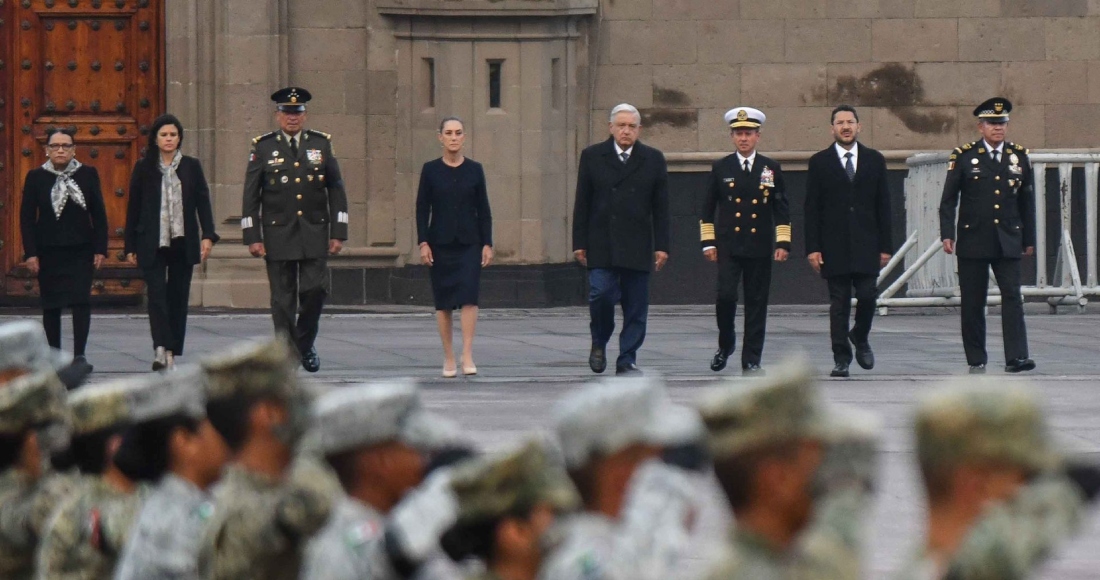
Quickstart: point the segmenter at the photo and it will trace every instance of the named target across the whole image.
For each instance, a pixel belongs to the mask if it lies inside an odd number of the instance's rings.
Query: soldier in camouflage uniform
[[[1053,548],[1077,529],[1086,501],[1094,501],[1100,489],[1100,470],[1097,466],[1062,460],[1050,439],[1042,411],[1028,392],[998,384],[974,385],[971,380],[930,396],[920,404],[916,419],[917,455],[928,497],[928,540],[899,576],[906,580],[1013,580],[1031,577],[1032,571],[1049,556]]]
[[[697,489],[687,469],[660,460],[664,450],[701,440],[704,431],[695,411],[672,404],[659,381],[651,377],[612,380],[587,387],[562,399],[555,411],[556,429],[567,469],[583,501],[585,511],[565,517],[546,540],[551,548],[540,575],[544,580],[669,578],[675,576],[690,545],[692,515],[698,511]],[[700,462],[692,462],[691,468],[701,468]]]
[[[861,577],[861,522],[868,506],[875,476],[876,426],[872,418],[850,411],[825,408],[806,365],[786,362],[782,373],[750,386],[720,386],[703,398],[698,407],[706,427],[716,475],[738,520],[724,553],[714,561],[706,577],[713,580],[804,579],[855,580]]]
[[[67,410],[65,406],[65,388],[52,371],[23,376],[7,382],[0,389],[0,578],[7,580],[24,580],[32,577],[34,552],[45,524],[42,518],[43,512],[35,508],[41,492],[42,465],[45,449],[41,449],[43,428],[51,423],[67,420]]]
[[[503,455],[470,461],[456,467],[452,477],[451,487],[455,495],[457,508],[456,525],[443,535],[443,546],[451,557],[459,561],[472,556],[484,561],[485,569],[479,573],[468,576],[468,580],[536,580],[543,558],[543,539],[561,514],[580,508],[580,499],[561,462],[555,458],[545,442],[533,441],[518,449]]]
[[[210,421],[222,436],[233,454],[233,460],[214,489],[214,513],[206,528],[200,558],[200,574],[213,580],[292,580],[298,577],[304,545],[325,523],[332,505],[325,482],[315,477],[297,477],[292,469],[292,461],[298,444],[309,425],[309,400],[296,375],[297,357],[282,339],[269,342],[243,344],[223,355],[202,362],[208,375],[207,410]]]
[[[115,576],[116,580],[141,580],[159,578],[178,580],[199,580],[198,560],[205,526],[213,513],[213,500],[207,490],[217,481],[228,458],[228,447],[205,416],[204,374],[199,370],[182,368],[166,376],[172,392],[157,403],[155,419],[135,427],[132,434],[143,443],[137,458],[146,468],[141,478],[158,482],[145,501],[131,529],[129,538],[119,559]]]
[[[346,494],[338,500],[329,523],[309,544],[301,578],[305,580],[350,580],[391,577],[399,568],[387,556],[392,550],[381,549],[387,516],[407,493],[422,482],[431,453],[452,444],[459,429],[445,419],[423,411],[416,386],[412,382],[398,381],[341,388],[321,396],[314,405],[313,432],[314,443],[338,477]]]

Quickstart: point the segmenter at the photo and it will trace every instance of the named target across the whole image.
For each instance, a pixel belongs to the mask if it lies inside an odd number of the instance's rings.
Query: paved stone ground
[[[498,447],[527,431],[549,426],[549,407],[561,394],[593,376],[587,369],[587,313],[584,309],[520,310],[487,310],[482,313],[475,353],[480,374],[476,378],[451,380],[438,379],[442,360],[432,315],[422,310],[382,307],[371,312],[326,315],[318,343],[324,369],[312,378],[327,383],[346,383],[383,377],[412,376],[423,380],[428,406],[457,418],[485,447]],[[855,368],[851,380],[823,379],[827,398],[877,411],[885,418],[883,482],[872,522],[871,578],[885,577],[900,564],[921,530],[923,502],[913,463],[909,424],[915,398],[937,381],[963,375],[966,369],[958,332],[958,313],[898,312],[876,319],[872,340],[879,364],[872,373]],[[1026,378],[1000,374],[1001,343],[995,310],[990,314],[991,375],[1010,383],[1029,381],[1037,386],[1050,412],[1057,437],[1075,450],[1100,456],[1100,314],[1046,315],[1045,307],[1029,310],[1028,325],[1032,353],[1040,368]],[[639,365],[668,377],[673,398],[689,403],[716,375],[707,367],[716,339],[709,307],[654,307]],[[147,320],[141,315],[114,314],[95,317],[88,357],[97,368],[96,381],[147,370],[151,356]],[[817,308],[773,308],[763,366],[777,365],[787,353],[804,351],[825,376],[831,367],[826,316]],[[242,338],[270,334],[270,321],[264,314],[196,314],[191,317],[187,343],[189,356],[214,351]],[[1100,517],[1091,513],[1082,535],[1061,548],[1042,576],[1051,579],[1092,579],[1100,567]],[[22,315],[9,311],[0,320]],[[728,370],[724,376],[742,380]],[[715,522],[712,535],[721,533]]]

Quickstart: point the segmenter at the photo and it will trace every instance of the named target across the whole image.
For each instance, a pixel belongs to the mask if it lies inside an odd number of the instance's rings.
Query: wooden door
[[[164,109],[164,61],[163,0],[0,0],[0,46],[12,47],[0,67],[0,95],[5,101],[0,113],[10,121],[0,133],[0,194],[3,247],[0,251],[0,272],[5,273],[5,302],[13,302],[36,295],[36,281],[22,265],[23,249],[19,234],[19,209],[25,173],[45,162],[44,133],[50,126],[66,126],[76,129],[77,159],[98,169],[109,221],[109,252],[107,265],[97,273],[93,296],[118,299],[139,297],[143,289],[138,271],[123,262],[122,248],[130,171],[146,145],[150,124]]]

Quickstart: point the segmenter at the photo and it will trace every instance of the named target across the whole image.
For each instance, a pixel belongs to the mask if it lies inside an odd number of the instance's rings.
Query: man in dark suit
[[[868,370],[874,368],[874,356],[868,340],[877,300],[877,275],[892,256],[890,195],[885,158],[877,151],[857,142],[861,127],[855,108],[840,104],[831,113],[831,129],[835,143],[811,157],[808,166],[805,208],[807,258],[812,268],[827,280],[830,302],[830,334],[835,365],[831,373],[832,377],[848,377],[853,354],[851,344],[855,345],[855,359],[861,367]],[[857,301],[854,327],[848,328],[853,286]]]
[[[638,142],[641,126],[641,116],[634,106],[622,104],[612,110],[609,126],[611,137],[606,141],[586,148],[581,154],[574,211],[573,244],[575,258],[588,269],[592,343],[589,360],[590,368],[597,373],[602,373],[606,366],[605,348],[614,330],[614,305],[621,300],[624,320],[620,338],[620,351],[616,364],[616,375],[641,373],[636,364],[636,354],[645,337],[648,308],[649,276],[652,269],[660,270],[667,261],[670,237],[667,166],[662,152]]]
[[[1007,99],[996,97],[981,104],[974,111],[982,139],[956,148],[949,157],[948,172],[939,209],[941,236],[945,253],[957,253],[961,298],[962,339],[971,374],[984,374],[987,365],[985,312],[989,269],[993,270],[1002,298],[1001,312],[1007,372],[1013,373],[1034,370],[1035,362],[1029,358],[1020,284],[1022,255],[1034,255],[1035,223],[1033,177],[1027,149],[1004,140],[1012,104]],[[956,228],[956,209],[958,205],[958,222]]]
[[[760,365],[765,337],[768,301],[773,261],[783,262],[788,259],[791,241],[791,225],[782,171],[778,162],[755,151],[760,138],[760,127],[767,121],[764,113],[754,108],[738,107],[727,112],[725,117],[736,152],[714,163],[700,214],[701,241],[706,260],[718,263],[718,285],[716,305],[716,318],[719,331],[718,348],[709,367],[716,372],[724,369],[735,346],[734,324],[738,298],[738,285],[743,282],[745,298],[744,334],[742,352],[742,371],[746,376],[764,372]]]
[[[339,253],[348,231],[348,208],[344,185],[328,134],[303,128],[306,118],[306,104],[311,98],[310,93],[303,88],[289,87],[275,92],[270,98],[277,104],[276,118],[281,129],[253,139],[244,187],[242,217],[243,240],[254,257],[265,257],[271,292],[272,314],[276,333],[284,334],[301,356],[303,367],[311,373],[319,370],[321,362],[314,346],[320,316],[329,287],[327,256]]]

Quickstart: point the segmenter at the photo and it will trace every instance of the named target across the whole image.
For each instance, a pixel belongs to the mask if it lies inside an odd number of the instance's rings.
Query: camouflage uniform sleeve
[[[33,499],[30,518],[30,524],[33,531],[39,535],[44,534],[46,527],[59,506],[64,502],[65,498],[71,497],[78,491],[81,476],[64,473],[51,473],[45,477]]]
[[[655,460],[642,466],[632,480],[623,510],[610,564],[618,577],[656,580],[675,577],[691,547],[691,524],[700,508],[694,500],[696,490],[688,474],[683,470]]]
[[[815,509],[815,519],[811,527],[800,540],[797,546],[797,557],[792,560],[793,567],[791,577],[801,580],[857,580],[863,577],[861,573],[864,519],[870,502],[867,494],[853,488],[833,494],[821,501]]]
[[[79,566],[81,558],[80,550],[83,538],[83,530],[79,515],[83,511],[84,503],[82,495],[76,495],[63,502],[57,509],[46,526],[37,553],[37,578],[44,580],[58,577],[64,572]]]
[[[33,496],[23,490],[17,489],[8,494],[0,494],[0,544],[5,550],[26,551],[32,550],[37,538],[32,525]]]
[[[951,560],[946,577],[951,580],[1011,580],[1028,578],[1035,567],[1049,556],[1053,547],[1077,530],[1085,502],[1078,490],[1066,477],[1059,475],[1047,475],[1022,490],[1013,501],[990,509],[969,533],[961,548]]]

